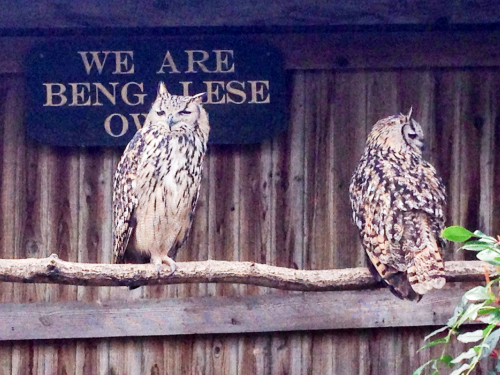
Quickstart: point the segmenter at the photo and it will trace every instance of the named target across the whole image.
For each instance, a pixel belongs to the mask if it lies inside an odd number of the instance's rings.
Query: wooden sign
[[[209,142],[218,144],[257,143],[285,129],[285,83],[282,59],[279,53],[269,45],[253,44],[245,40],[212,38],[163,40],[157,39],[110,40],[62,42],[40,45],[31,51],[27,60],[27,84],[28,102],[26,127],[28,135],[44,143],[61,146],[100,146],[125,145],[142,125],[156,96],[158,83],[164,81],[170,93],[178,95],[192,95],[202,92],[207,92],[205,105],[210,117],[211,132]]]

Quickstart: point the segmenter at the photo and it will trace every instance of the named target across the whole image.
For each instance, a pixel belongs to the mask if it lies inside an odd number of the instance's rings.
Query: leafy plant
[[[470,374],[481,359],[491,356],[498,358],[498,350],[497,346],[500,338],[500,329],[496,327],[500,326],[500,297],[494,293],[493,287],[499,285],[500,278],[491,280],[485,271],[486,286],[478,286],[466,292],[446,325],[428,335],[424,340],[427,341],[442,332],[446,332],[446,336],[436,339],[425,344],[419,351],[438,345],[444,345],[441,356],[433,358],[415,370],[412,375],[421,375],[429,366],[433,375],[439,374],[438,365],[443,364],[454,369],[450,375]],[[464,228],[457,226],[452,226],[444,229],[441,236],[455,242],[462,242],[467,241],[460,249],[476,251],[477,258],[496,266],[500,266],[500,236],[493,238],[479,231],[471,232]],[[474,343],[473,347],[454,358],[444,353],[453,335],[457,340],[464,343]],[[485,328],[460,334],[458,329],[466,322],[480,322],[486,324]],[[497,359],[496,372],[500,372],[500,359]],[[488,375],[496,375],[493,371]]]

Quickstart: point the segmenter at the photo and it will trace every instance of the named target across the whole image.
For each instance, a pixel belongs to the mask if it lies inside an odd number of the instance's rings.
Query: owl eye
[[[160,116],[164,116],[165,115],[165,111],[161,110],[163,111],[157,111],[157,115]]]
[[[184,111],[180,111],[179,114],[182,115],[186,115],[191,114],[191,111],[183,110]]]
[[[417,134],[413,133],[407,135],[412,139],[413,139],[417,138]]]

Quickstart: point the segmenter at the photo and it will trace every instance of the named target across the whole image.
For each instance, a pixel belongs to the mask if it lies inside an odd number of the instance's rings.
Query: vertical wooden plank
[[[211,152],[209,160],[210,165],[209,170],[210,175],[209,210],[210,214],[209,223],[209,259],[228,260],[234,260],[235,251],[238,245],[238,234],[239,202],[235,201],[235,192],[237,192],[236,177],[236,162],[235,157],[237,146],[223,145],[225,146],[213,146]],[[236,287],[232,285],[216,285],[215,290],[218,295],[233,295],[236,291]]]
[[[376,122],[381,119],[399,113],[398,103],[399,83],[399,74],[395,71],[377,71],[367,73],[367,80],[366,102],[367,106],[366,119],[366,123],[369,133]]]
[[[490,104],[490,123],[489,125],[492,130],[486,137],[492,137],[494,144],[494,148],[492,149],[490,158],[493,168],[492,172],[493,182],[493,190],[491,206],[490,210],[492,210],[491,218],[492,226],[490,230],[491,235],[496,235],[500,234],[500,187],[500,153],[499,149],[500,145],[500,111],[497,104],[500,102],[500,82],[499,69],[494,70]],[[490,163],[489,159],[486,163]]]
[[[107,340],[78,340],[76,343],[75,368],[74,375],[94,375],[107,374],[108,368],[103,368],[102,363],[103,361],[99,359],[99,346],[101,346],[103,341],[107,343]]]
[[[493,231],[497,223],[494,213],[495,207],[495,195],[498,195],[498,191],[495,191],[495,157],[497,144],[495,144],[495,137],[498,131],[495,127],[495,120],[498,111],[497,108],[498,98],[495,98],[495,77],[499,71],[485,70],[477,73],[474,78],[477,88],[477,95],[472,96],[472,102],[474,115],[473,122],[479,133],[480,150],[478,170],[480,177],[478,224],[477,228],[486,233],[494,235]]]
[[[307,255],[306,268],[313,269],[331,268],[333,261],[331,243],[333,235],[333,229],[330,222],[330,212],[332,208],[330,203],[331,175],[331,167],[330,162],[332,150],[332,137],[330,123],[329,103],[331,99],[333,81],[330,73],[321,72],[319,73],[306,73],[306,83],[305,132],[305,232]]]
[[[334,208],[334,224],[335,236],[332,245],[334,253],[334,268],[340,268],[366,266],[366,255],[359,239],[358,230],[353,221],[349,195],[349,186],[351,177],[364,151],[368,131],[366,122],[367,98],[367,82],[366,73],[362,72],[354,73],[337,73],[335,80],[335,100],[333,104],[333,135],[334,141],[333,162],[334,183],[332,189]]]
[[[305,114],[306,108],[306,73],[302,71],[293,71],[290,76],[290,113],[289,124],[287,132],[273,140],[272,159],[273,176],[272,189],[272,222],[273,244],[267,256],[267,263],[279,266],[302,269],[306,267],[306,250],[304,232],[305,218],[304,214],[305,200],[305,133],[307,126]],[[306,333],[292,335],[284,347],[280,334],[274,334],[269,338],[270,370],[272,374],[288,373],[293,374],[306,373],[302,367],[302,356],[303,341],[310,339]],[[285,293],[281,291],[272,290],[271,293]]]
[[[287,132],[276,139],[273,143],[273,174],[280,173],[280,179],[274,181],[273,192],[273,200],[276,206],[275,211],[274,230],[275,235],[274,246],[266,261],[273,265],[301,269],[305,267],[304,226],[304,162],[305,129],[307,125],[305,121],[305,72],[297,71],[291,75],[290,114],[289,124]]]
[[[13,344],[10,342],[2,342],[4,343],[0,343],[0,374],[12,374],[12,368],[13,370],[12,361],[12,354]]]
[[[42,196],[43,227],[42,231],[44,240],[45,256],[55,252],[62,259],[74,261],[78,260],[78,208],[79,186],[78,155],[77,150],[64,148],[44,147],[42,154],[44,159],[40,160],[43,167],[43,172],[41,180]],[[75,342],[66,341],[64,346],[53,343],[43,343],[39,353],[43,356],[44,373],[48,374],[61,373],[62,369],[58,366],[74,368],[75,363],[76,347]],[[77,299],[77,286],[54,285],[47,285],[45,300],[50,301],[65,301]]]
[[[240,231],[239,235],[240,261],[252,261],[266,264],[268,255],[272,252],[272,233],[273,207],[272,186],[275,178],[272,166],[272,147],[271,140],[267,140],[260,144],[241,146],[239,150],[239,204],[239,215]],[[262,289],[254,286],[243,286],[239,293],[250,294],[258,294]]]
[[[108,372],[114,374],[120,375],[133,374],[142,374],[142,340],[135,338],[128,338],[130,339],[111,340],[110,343]]]
[[[333,343],[333,339],[337,337],[334,332],[318,332],[313,334],[312,345],[312,349],[313,353],[312,358],[312,373],[330,374],[334,374],[333,368],[335,356],[335,350],[337,346]]]
[[[328,269],[334,267],[334,260],[337,250],[332,245],[336,236],[333,219],[337,213],[333,203],[335,199],[333,195],[334,187],[334,140],[332,121],[332,112],[330,105],[334,100],[335,90],[333,73],[327,71],[306,73],[305,100],[305,146],[304,151],[305,169],[305,199],[304,212],[305,218],[304,232],[306,251],[306,269]],[[312,335],[311,347],[313,351],[320,354],[312,358],[312,373],[331,373],[331,359],[333,354],[334,346],[330,335]]]
[[[15,198],[16,184],[16,173],[18,157],[18,145],[21,139],[22,127],[19,121],[15,121],[17,114],[15,109],[19,101],[15,91],[16,85],[13,85],[12,80],[3,78],[0,82],[0,132],[2,136],[0,140],[0,154],[2,167],[0,171],[1,201],[0,210],[0,214],[2,218],[2,225],[0,225],[0,258],[14,258],[15,237],[15,232],[19,230],[16,226],[16,217],[18,213],[16,206],[18,203]],[[14,345],[11,343],[6,343],[0,346],[0,373],[11,374],[14,369],[13,359]],[[0,302],[7,302],[12,300],[13,287],[13,283],[2,283],[0,290]],[[19,346],[15,349],[19,352]],[[11,220],[6,220],[9,216]]]
[[[448,205],[447,209],[448,225],[460,225],[474,229],[478,224],[475,213],[478,209],[479,197],[479,176],[478,172],[480,148],[479,139],[479,133],[474,126],[473,115],[470,98],[473,79],[470,72],[458,71],[442,71],[437,76],[436,109],[436,133],[441,150],[439,163],[441,172],[448,191]],[[455,251],[460,244],[451,244],[445,251],[444,259],[462,259],[469,256],[464,252]]]
[[[33,342],[13,342],[12,359],[12,375],[31,375],[37,373],[34,367],[34,355]]]
[[[79,156],[79,208],[78,229],[80,234],[78,240],[78,262],[110,263],[112,259],[112,212],[111,208],[112,196],[112,180],[116,163],[118,159],[119,150],[96,148],[81,149]],[[109,366],[109,340],[99,340],[98,344],[94,345],[84,341],[77,341],[76,354],[77,374],[85,374],[89,372],[89,359],[93,360],[94,371],[100,374],[107,373]],[[86,301],[105,300],[110,298],[110,288],[78,287],[78,300]],[[115,293],[126,296],[127,288],[115,288]]]
[[[273,169],[272,156],[272,141],[268,139],[259,144],[240,146],[238,150],[238,168],[235,172],[239,175],[237,184],[238,194],[236,199],[239,203],[239,232],[238,236],[239,252],[239,260],[266,263],[273,250],[274,226],[273,227],[274,213],[273,187],[275,184],[275,180],[280,178],[280,172]],[[254,373],[258,368],[257,358],[254,354],[256,342],[244,336],[240,336],[238,340],[237,361],[237,374]],[[266,293],[270,289],[247,285],[239,285],[239,295],[260,294]],[[262,340],[258,342],[261,351],[265,345]]]
[[[239,260],[239,225],[240,209],[239,194],[240,162],[238,154],[238,146],[223,145],[225,146],[212,146],[210,155],[209,174],[210,185],[209,189],[209,221],[208,226],[209,238],[208,255],[209,259],[230,260]],[[238,339],[234,337],[220,337],[211,342],[210,347],[211,357],[207,357],[207,361],[211,361],[214,370],[221,369],[227,373],[237,373]],[[238,295],[239,286],[230,284],[222,285],[208,286],[209,295]]]

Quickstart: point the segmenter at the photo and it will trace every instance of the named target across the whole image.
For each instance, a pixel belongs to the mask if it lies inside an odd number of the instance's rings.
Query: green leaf
[[[458,226],[451,226],[444,229],[441,234],[441,237],[445,238],[451,241],[458,242],[463,242],[468,240],[469,238],[474,237],[474,233],[473,233],[466,229],[462,227]]]
[[[413,375],[421,375],[424,369],[432,362],[436,360],[436,359],[433,358],[416,369],[412,374]]]
[[[483,344],[487,345],[487,348],[484,349],[482,355],[481,354],[481,359],[488,357],[492,351],[497,345],[500,338],[500,329],[496,329],[484,340]]]
[[[463,295],[461,299],[461,300],[457,306],[455,308],[452,317],[448,320],[447,325],[449,328],[453,327],[459,318],[462,313],[464,312],[465,308],[469,302],[468,301]]]
[[[418,351],[419,351],[435,346],[441,344],[449,342],[447,338],[441,338],[436,340],[435,340],[428,343],[421,347]]]
[[[495,243],[496,241],[495,239],[491,237],[486,237],[488,238],[480,238],[477,240],[471,240],[467,241],[467,243],[474,244],[486,244],[491,245]]]
[[[474,232],[474,236],[487,240],[494,242],[496,240],[493,237],[489,236],[478,230],[477,230],[475,231]]]
[[[452,356],[447,354],[443,354],[439,359],[439,361],[443,363],[447,366],[449,367],[453,367],[453,363],[450,362],[454,359],[453,358]]]
[[[424,338],[424,341],[426,341],[432,337],[433,336],[450,328],[446,327],[448,326],[444,326],[432,332]]]
[[[462,374],[467,370],[470,368],[470,364],[463,364],[460,368],[453,371],[450,375],[458,375]]]
[[[439,359],[439,361],[450,367],[453,367],[452,361],[453,359],[454,358],[450,355],[443,354]]]
[[[457,336],[457,340],[464,343],[468,343],[475,342],[479,341],[483,339],[483,330],[476,330],[476,331],[464,333]]]
[[[491,238],[492,239],[486,238],[480,238],[477,240],[471,240],[467,241],[467,244],[471,244],[486,245],[491,246],[492,243],[495,243],[495,239]]]
[[[478,316],[478,320],[483,323],[487,324],[491,324],[496,326],[500,321],[500,308],[496,307],[490,307],[486,310],[491,312],[483,316]]]
[[[460,355],[451,361],[451,363],[456,364],[462,362],[463,360],[470,359],[476,356],[476,352],[473,347],[466,352],[461,353]]]
[[[491,298],[491,296],[487,288],[483,286],[479,286],[472,289],[471,289],[464,294],[464,297],[469,301],[475,302],[479,301],[483,301]]]
[[[475,304],[471,304],[458,320],[456,324],[457,327],[461,325],[467,320],[474,321],[477,317],[479,310],[483,307],[485,303],[483,302],[481,303]]]
[[[491,245],[486,243],[476,244],[472,244],[469,242],[466,243],[466,244],[459,248],[462,249],[472,251],[482,251],[488,249],[493,249]]]
[[[481,251],[476,255],[478,259],[485,261],[493,265],[500,265],[500,254],[496,251],[490,249],[486,249],[486,250]]]

